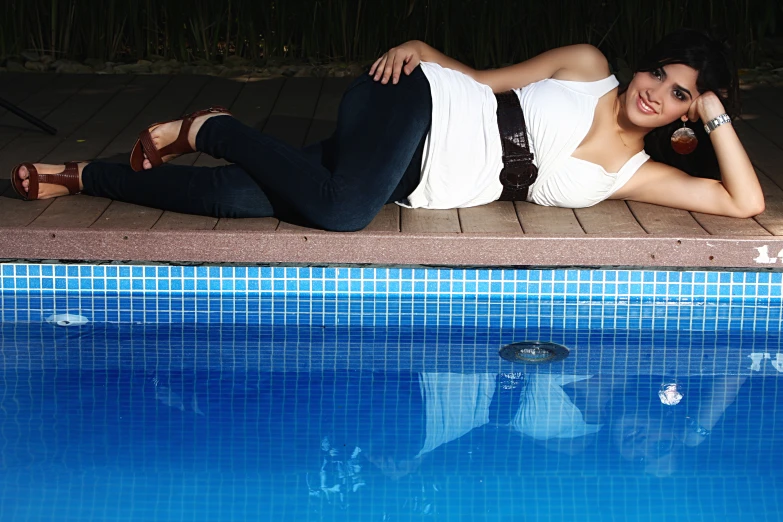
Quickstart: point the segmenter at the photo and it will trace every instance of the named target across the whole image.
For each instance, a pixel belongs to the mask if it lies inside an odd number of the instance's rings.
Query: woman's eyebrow
[[[693,97],[690,91],[686,88],[678,84],[675,84],[675,87],[685,93],[692,99]],[[665,80],[668,76],[666,72],[664,67],[661,67],[661,71],[663,79]]]
[[[675,87],[679,89],[688,95],[689,98],[692,98],[692,95],[690,91],[684,87],[676,84]]]

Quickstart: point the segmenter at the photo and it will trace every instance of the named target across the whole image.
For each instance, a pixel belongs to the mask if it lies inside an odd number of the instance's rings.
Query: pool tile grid
[[[422,295],[426,294],[477,295],[498,296],[521,293],[543,297],[578,297],[582,298],[635,297],[683,299],[748,297],[781,298],[783,286],[783,272],[694,272],[627,270],[560,270],[450,269],[287,267],[70,265],[6,263],[1,265],[2,290],[29,290],[47,292],[77,291],[120,292],[262,292],[277,293]]]
[[[453,326],[472,329],[507,327],[522,328],[564,328],[689,330],[694,331],[745,330],[781,331],[782,306],[743,303],[709,304],[635,303],[557,302],[535,300],[523,295],[492,302],[471,298],[431,296],[407,299],[385,296],[248,296],[218,295],[180,296],[147,294],[143,295],[39,295],[20,292],[0,297],[0,315],[4,322],[42,322],[57,314],[84,315],[91,322],[128,323],[178,323],[284,325],[362,326],[382,327],[401,326],[426,327]]]
[[[55,314],[85,314],[90,322],[131,323],[208,323],[347,326],[448,326],[470,327],[644,329],[711,331],[748,329],[772,332],[781,331],[781,273],[640,271],[628,270],[471,270],[367,268],[204,267],[19,264],[0,264],[3,286],[0,303],[3,322],[43,322]]]

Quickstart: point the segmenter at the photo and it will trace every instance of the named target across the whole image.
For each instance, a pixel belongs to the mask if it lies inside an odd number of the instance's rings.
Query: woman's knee
[[[373,218],[360,218],[358,219],[354,218],[350,220],[346,220],[324,219],[317,223],[317,227],[329,232],[355,232],[360,231],[367,227],[372,221]]]
[[[317,215],[311,217],[311,219],[317,227],[327,231],[340,232],[354,232],[362,230],[370,224],[380,210],[362,205],[329,205],[325,208],[321,208]]]
[[[233,164],[212,169],[208,178],[210,182],[205,192],[203,186],[193,187],[193,199],[203,199],[212,204],[211,213],[218,217],[244,218],[249,217],[268,217],[274,214],[273,207],[268,197],[261,188],[241,167]],[[201,176],[194,176],[191,180],[198,180]]]

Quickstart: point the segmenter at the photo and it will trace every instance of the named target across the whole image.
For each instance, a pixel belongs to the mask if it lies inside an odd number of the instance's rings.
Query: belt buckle
[[[499,177],[502,185],[517,190],[527,188],[535,181],[537,170],[535,166],[530,163],[520,162],[509,162],[502,169]]]

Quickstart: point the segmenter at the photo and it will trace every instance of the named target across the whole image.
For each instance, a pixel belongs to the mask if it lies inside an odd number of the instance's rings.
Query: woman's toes
[[[179,133],[179,129],[181,126],[181,120],[164,123],[156,126],[150,131],[150,135],[155,146],[159,149],[175,141]]]
[[[23,188],[26,190],[30,189],[29,188],[29,180],[25,179],[24,179],[22,183]]]
[[[147,159],[145,158],[143,161],[143,168],[146,170],[148,170],[152,168],[152,166],[151,162]]]
[[[24,180],[28,178],[29,174],[27,169],[25,166],[21,166],[18,170],[18,175],[20,179]]]

